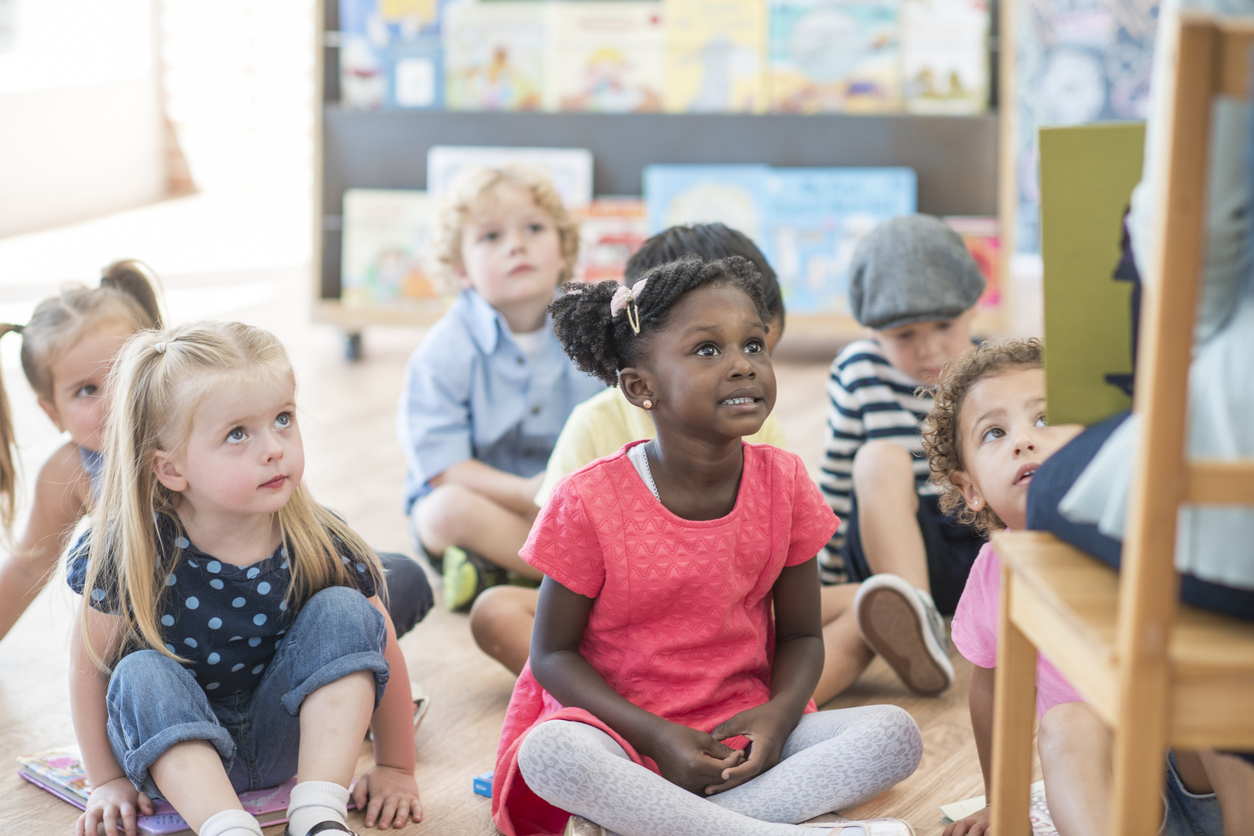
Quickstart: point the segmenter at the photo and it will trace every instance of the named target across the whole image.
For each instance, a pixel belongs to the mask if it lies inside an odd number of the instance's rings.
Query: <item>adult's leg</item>
[[[426,615],[434,603],[433,592],[425,572],[417,562],[403,554],[379,552],[378,556],[383,567],[387,586],[386,606],[394,625],[398,638],[410,632]]]
[[[853,604],[859,585],[850,583],[821,587],[821,602],[825,658],[822,672],[814,693],[814,701],[820,706],[834,698],[851,685],[866,668],[874,657],[874,653],[866,644],[859,633]]]
[[[528,658],[538,599],[538,590],[506,585],[487,589],[477,598],[470,612],[470,626],[475,642],[486,654],[495,659],[516,675],[520,674]]]
[[[438,487],[418,501],[411,512],[415,517],[414,524],[422,545],[429,552],[441,555],[448,546],[456,546],[473,551],[499,566],[534,580],[540,579],[542,574],[523,561],[518,554],[525,543],[533,521],[532,517],[520,514],[497,503],[485,496],[461,485],[448,484]]]
[[[114,755],[136,787],[148,795],[165,797],[197,832],[208,819],[226,810],[243,810],[227,772],[235,756],[236,744],[216,717],[205,694],[190,672],[177,662],[155,650],[143,650],[125,656],[115,667],[108,687],[108,732]]]
[[[709,799],[715,804],[753,818],[771,822],[796,823],[827,812],[858,806],[913,774],[922,756],[922,739],[916,723],[904,709],[886,704],[820,712],[804,715],[784,745],[778,765],[748,782]]]
[[[621,836],[656,836],[660,834],[684,834],[688,836],[812,836],[820,831],[753,818],[681,789],[655,773],[632,762],[623,750],[609,735],[583,723],[556,720],[544,722],[529,732],[519,751],[519,768],[529,787],[542,798],[561,809],[593,821]]]
[[[918,497],[915,486],[914,465],[909,451],[895,443],[887,441],[869,441],[863,445],[855,456],[852,475],[854,492],[857,498],[858,529],[861,549],[868,567],[872,573],[890,573],[900,576],[914,587],[930,593],[925,546],[917,523]]]
[[[1106,833],[1110,813],[1109,804],[1112,791],[1112,734],[1088,703],[1072,702],[1054,706],[1041,718],[1038,735],[1038,746],[1048,806],[1054,823],[1061,836],[1077,836]]]

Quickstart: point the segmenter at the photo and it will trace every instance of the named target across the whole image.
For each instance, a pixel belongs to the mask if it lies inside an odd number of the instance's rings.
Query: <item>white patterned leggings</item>
[[[816,832],[792,826],[826,812],[850,808],[868,800],[914,773],[922,754],[922,738],[910,714],[895,706],[881,705],[827,711],[804,715],[785,743],[777,766],[730,791],[707,797],[692,794],[630,760],[625,751],[605,732],[583,723],[557,720],[544,722],[529,732],[517,755],[521,774],[533,791],[552,805],[588,819],[622,836],[660,836],[679,833],[688,836],[797,836]]]

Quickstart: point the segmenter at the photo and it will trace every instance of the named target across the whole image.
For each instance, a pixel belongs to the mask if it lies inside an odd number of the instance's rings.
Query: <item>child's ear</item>
[[[173,492],[180,492],[188,488],[188,481],[182,474],[180,469],[170,454],[165,451],[157,450],[152,465],[155,476],[162,485]]]
[[[967,506],[973,511],[980,511],[984,506],[984,500],[977,487],[964,471],[956,471],[949,477],[951,483],[960,491]]]
[[[639,408],[650,409],[656,404],[656,397],[654,393],[651,376],[647,370],[633,367],[629,367],[619,371],[619,386],[628,401]],[[651,402],[648,407],[643,406],[645,401]]]
[[[42,398],[38,398],[38,403],[47,416],[53,423],[59,431],[64,432],[65,428],[60,419],[56,407],[50,402]]]

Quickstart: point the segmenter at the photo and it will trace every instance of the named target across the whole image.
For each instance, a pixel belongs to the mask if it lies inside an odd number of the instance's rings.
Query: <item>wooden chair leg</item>
[[[1032,764],[1037,652],[1034,646],[1009,618],[1009,600],[1014,580],[1011,571],[1003,566],[1002,576],[1000,629],[995,686],[995,710],[993,743],[991,803],[992,813],[991,830],[998,836],[1031,836],[1029,810]]]
[[[1162,821],[1161,793],[1165,776],[1164,754],[1167,746],[1166,717],[1170,710],[1165,674],[1160,670],[1132,670],[1124,679],[1125,696],[1120,702],[1119,727],[1114,730],[1113,770],[1114,780],[1111,814],[1111,833],[1117,836],[1135,836],[1157,833]]]

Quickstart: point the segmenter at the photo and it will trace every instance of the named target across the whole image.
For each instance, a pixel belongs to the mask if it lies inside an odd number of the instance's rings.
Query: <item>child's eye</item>
[[[696,349],[696,353],[701,356],[705,356],[710,357],[715,356],[719,353],[717,346],[707,343],[701,345]]]
[[[1048,426],[1044,414],[1040,415],[1035,422],[1035,427],[1044,427]]]
[[[751,339],[745,344],[745,352],[750,354],[759,353],[764,350],[764,345],[761,340]]]
[[[948,330],[951,326],[951,321],[942,321],[937,324],[937,330]]]
[[[291,413],[286,411],[279,414],[275,419],[274,426],[279,429],[289,428],[293,422],[293,417]]]
[[[1003,429],[999,427],[991,427],[981,436],[981,440],[984,444],[1004,437],[1005,433]]]
[[[86,384],[78,389],[74,394],[75,397],[90,397],[94,395],[98,392],[98,387],[92,384]]]
[[[528,225],[528,231],[533,234],[537,234],[545,230],[545,225],[539,222],[535,222]]]
[[[494,242],[500,238],[500,233],[496,231],[489,231],[482,234],[479,240],[485,242]]]
[[[228,432],[226,439],[228,443],[239,443],[246,439],[247,435],[245,431],[242,427],[237,427]]]

